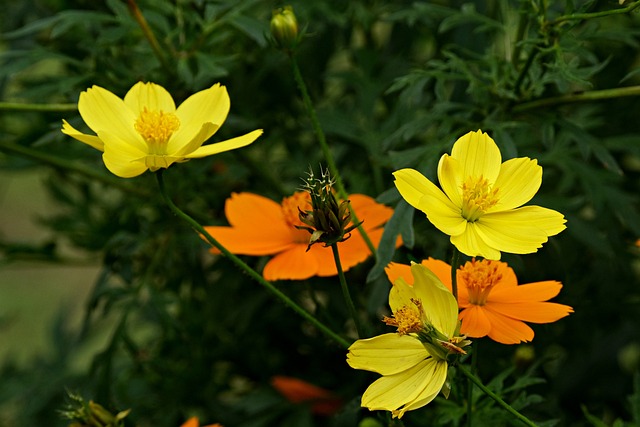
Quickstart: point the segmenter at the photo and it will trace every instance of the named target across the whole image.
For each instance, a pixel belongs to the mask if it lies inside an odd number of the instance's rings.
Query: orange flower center
[[[162,111],[150,111],[145,107],[136,120],[134,124],[134,128],[143,138],[148,144],[152,154],[167,154],[163,152],[167,142],[171,136],[180,126],[180,121],[174,113],[169,113]]]
[[[420,300],[411,299],[415,307],[405,306],[399,309],[395,312],[393,317],[384,317],[383,320],[387,325],[397,327],[397,333],[400,335],[405,335],[411,333],[418,333],[424,329],[424,325],[422,319],[422,304]]]
[[[306,226],[299,220],[299,212],[298,208],[303,211],[307,210],[311,208],[311,198],[309,193],[305,191],[298,191],[291,196],[283,198],[281,205],[284,218],[287,223],[292,227],[295,240],[300,243],[309,243],[310,234],[305,230],[301,230],[294,227],[298,226]]]
[[[502,278],[502,274],[498,272],[498,264],[489,260],[476,261],[475,259],[460,267],[459,276],[460,282],[466,286],[468,294],[469,303],[475,305],[481,306],[485,305],[488,296],[491,290]]]
[[[492,207],[499,201],[498,194],[498,188],[492,188],[488,180],[481,176],[479,177],[469,177],[462,183],[462,216],[470,222],[474,222],[488,210]]]

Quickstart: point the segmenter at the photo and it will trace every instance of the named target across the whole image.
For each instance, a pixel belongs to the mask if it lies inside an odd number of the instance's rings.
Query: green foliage
[[[309,325],[222,257],[211,256],[204,241],[171,214],[162,201],[151,172],[127,181],[108,175],[98,152],[60,133],[61,119],[86,130],[75,108],[80,92],[96,84],[122,97],[139,79],[163,85],[178,101],[219,81],[229,90],[232,111],[214,141],[259,128],[266,129],[262,138],[247,148],[171,166],[164,176],[174,202],[204,225],[226,225],[224,202],[232,192],[248,191],[279,200],[296,190],[307,169],[325,162],[292,75],[289,59],[266,42],[272,9],[282,5],[254,0],[138,1],[138,5],[162,49],[155,51],[124,1],[32,0],[4,4],[0,50],[0,95],[3,102],[67,105],[58,111],[24,111],[0,103],[0,169],[9,170],[45,169],[50,174],[46,185],[55,209],[40,215],[51,234],[33,242],[10,241],[0,234],[1,263],[36,260],[57,263],[100,258],[101,272],[88,299],[82,332],[74,335],[65,328],[64,310],[51,331],[53,348],[25,368],[0,360],[0,424],[64,426],[66,421],[56,418],[67,388],[111,408],[132,409],[125,425],[177,427],[194,413],[204,424],[219,422],[227,426],[314,426],[395,425],[388,415],[359,409],[359,397],[375,375],[354,371],[345,364],[345,351]],[[513,360],[513,348],[482,339],[478,371],[491,389],[540,425],[639,425],[638,363],[625,369],[617,360],[624,346],[638,341],[637,326],[640,321],[637,239],[640,235],[640,122],[637,118],[639,22],[637,10],[614,13],[638,2],[513,0],[419,2],[362,0],[348,1],[291,1],[304,34],[295,54],[345,186],[350,193],[366,193],[395,208],[379,249],[377,262],[369,260],[346,273],[356,305],[374,333],[389,332],[379,319],[387,311],[388,283],[382,271],[388,262],[450,257],[449,240],[398,197],[390,172],[411,166],[435,181],[438,160],[460,135],[479,128],[491,134],[505,158],[535,157],[544,169],[543,186],[532,202],[564,213],[569,228],[534,255],[505,257],[523,283],[558,279],[565,286],[556,301],[573,306],[575,313],[553,325],[534,325],[536,355],[546,361],[523,373]],[[348,315],[336,278],[312,278],[304,282],[276,282],[277,288],[306,307],[333,330],[351,340]],[[467,421],[467,381],[453,369],[453,394],[405,417],[406,425],[464,425]],[[276,374],[297,377],[333,392],[343,403],[342,409],[329,417],[311,412],[312,404],[292,404],[270,385]],[[475,387],[471,400],[475,425],[519,425],[517,421]],[[73,370],[74,359],[99,337],[105,343],[91,352],[88,372]],[[242,257],[259,272],[266,257]],[[397,251],[393,243],[398,232],[406,245]],[[72,260],[61,248],[70,244],[77,253]]]

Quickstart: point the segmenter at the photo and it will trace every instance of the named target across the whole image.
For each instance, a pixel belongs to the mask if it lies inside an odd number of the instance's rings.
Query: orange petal
[[[261,228],[272,228],[276,227],[280,229],[291,227],[285,221],[282,211],[281,205],[270,199],[253,193],[232,193],[231,197],[226,200],[225,207],[225,212],[228,222],[235,227],[241,227],[250,229]]]
[[[407,284],[412,285],[414,280],[411,272],[411,268],[409,265],[391,262],[385,267],[385,271],[390,282],[394,284],[398,278],[403,278]]]
[[[500,303],[487,301],[487,306],[494,311],[505,316],[518,320],[535,323],[551,323],[572,313],[573,309],[569,306],[556,303],[546,302],[528,302]]]
[[[491,292],[488,298],[489,301],[503,303],[526,302],[545,301],[558,295],[562,287],[562,283],[555,281],[545,281],[510,287],[503,287],[500,282]]]
[[[231,252],[235,254],[259,256],[276,254],[290,248],[297,244],[291,239],[291,234],[289,230],[282,230],[277,227],[271,228],[257,228],[253,229],[218,226],[205,226],[205,230],[226,248]],[[218,249],[212,248],[211,253],[219,253]]]
[[[197,427],[199,426],[199,422],[197,417],[192,417],[188,419],[181,427]]]
[[[335,397],[332,393],[324,389],[297,378],[285,376],[274,376],[271,381],[272,386],[287,398],[291,403],[297,403],[320,399],[327,399]]]
[[[422,261],[422,264],[435,274],[446,287],[451,290],[452,283],[451,278],[451,266],[445,262],[440,260],[435,259],[431,257],[427,259]]]
[[[492,327],[491,323],[487,317],[484,308],[473,305],[465,309],[459,314],[459,317],[462,322],[460,332],[470,337],[477,338],[486,336],[490,332]]]
[[[489,306],[484,306],[483,309],[484,313],[491,324],[491,329],[488,336],[495,341],[505,344],[517,344],[521,342],[527,342],[532,340],[534,336],[534,331],[522,321],[510,318],[492,310]]]
[[[287,250],[277,255],[269,261],[267,263],[263,271],[263,275],[265,279],[270,281],[279,280],[302,280],[307,279],[317,274],[319,268],[316,257],[306,252],[307,244],[296,244]]]
[[[382,225],[388,221],[394,213],[393,209],[384,205],[378,203],[371,197],[361,194],[353,194],[348,197],[359,221],[364,221],[362,225],[366,231],[372,230]]]

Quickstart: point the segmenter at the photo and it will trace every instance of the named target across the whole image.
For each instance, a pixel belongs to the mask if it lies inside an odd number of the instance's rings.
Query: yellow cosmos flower
[[[450,156],[446,154],[441,157],[438,167],[438,177],[442,190],[417,171],[412,169],[404,169],[394,172],[396,186],[404,199],[415,208],[423,211],[434,226],[449,236],[452,243],[463,253],[470,256],[481,256],[488,259],[500,260],[501,251],[519,254],[536,252],[549,237],[557,234],[566,228],[564,216],[557,211],[537,206],[521,206],[531,200],[541,185],[542,169],[535,160],[527,158],[514,158],[503,163],[499,148],[487,134],[479,130],[465,135],[455,142]]]
[[[67,121],[63,120],[62,132],[103,152],[103,160],[106,166],[113,174],[125,178],[138,176],[148,169],[153,171],[163,168],[168,168],[171,164],[220,153],[248,145],[262,135],[262,130],[256,130],[245,135],[213,144],[201,145],[221,127],[230,109],[230,101],[225,87],[218,84],[190,96],[177,109],[171,95],[162,87],[153,83],[137,82],[122,99],[102,87],[93,86],[80,94],[78,105],[79,113],[87,125],[96,135],[84,134],[73,128]]]
[[[392,412],[392,416],[399,418],[407,411],[417,409],[430,403],[445,386],[448,367],[447,357],[451,354],[464,354],[463,346],[470,344],[465,338],[456,336],[458,328],[458,307],[455,299],[451,293],[430,270],[419,264],[412,264],[411,271],[414,281],[411,287],[402,277],[396,281],[390,292],[389,303],[394,317],[385,317],[384,321],[389,325],[397,327],[397,333],[390,333],[367,339],[361,339],[352,344],[347,355],[347,362],[353,368],[376,372],[383,376],[370,385],[362,396],[362,406],[372,410],[387,410]],[[448,397],[448,387],[442,392]]]

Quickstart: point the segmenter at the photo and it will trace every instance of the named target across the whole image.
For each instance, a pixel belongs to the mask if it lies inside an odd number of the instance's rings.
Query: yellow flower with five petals
[[[183,162],[193,158],[199,158],[239,148],[252,143],[262,134],[262,130],[256,130],[242,136],[213,144],[203,145],[221,126],[227,117],[230,107],[230,100],[225,87],[218,84],[192,95],[176,108],[173,98],[163,87],[153,83],[137,82],[122,99],[100,86],[93,86],[80,94],[78,105],[79,113],[87,125],[96,135],[85,134],[72,127],[67,121],[63,120],[62,132],[103,152],[103,160],[106,166],[113,174],[125,178],[138,176],[148,169],[153,171],[167,167],[176,162]]]
[[[363,395],[361,405],[372,410],[390,410],[393,417],[401,418],[406,411],[418,409],[430,403],[444,387],[443,393],[448,396],[449,387],[445,386],[448,368],[447,357],[452,354],[465,354],[463,347],[470,343],[463,337],[457,336],[459,327],[457,303],[452,294],[431,271],[422,265],[413,263],[411,269],[414,281],[411,287],[404,279],[398,278],[390,291],[389,302],[394,317],[385,317],[384,321],[389,325],[397,327],[397,332],[359,340],[350,346],[347,361],[352,368],[372,371],[384,375],[369,386]]]
[[[535,160],[527,158],[514,158],[503,162],[499,148],[487,134],[479,130],[467,134],[458,139],[454,145],[450,156],[446,154],[441,157],[438,167],[438,177],[442,190],[417,171],[412,169],[404,169],[394,172],[395,184],[403,198],[415,208],[423,211],[434,226],[450,237],[451,243],[467,256],[481,256],[488,259],[499,260],[502,252],[524,254],[536,252],[549,237],[557,234],[566,228],[564,216],[557,211],[537,206],[521,206],[532,199],[541,185],[542,169]]]

